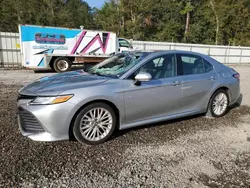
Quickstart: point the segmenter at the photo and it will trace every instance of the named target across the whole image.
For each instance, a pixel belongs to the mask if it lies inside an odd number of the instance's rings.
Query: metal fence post
[[[3,67],[3,62],[4,64],[3,59],[3,53],[2,40],[2,36],[0,32],[0,67]]]
[[[224,61],[224,65],[226,62],[227,52],[227,48],[225,48]]]
[[[243,51],[241,47],[240,48],[240,58],[239,62],[241,65],[242,55],[242,51]]]
[[[7,60],[7,64],[9,64],[9,52],[8,49],[9,51],[7,44],[8,46],[8,41],[7,43],[8,37],[6,32],[4,38],[5,36],[5,42],[6,54]],[[4,66],[5,68],[5,65]]]
[[[12,57],[11,62],[14,64],[12,66],[14,67],[15,62],[14,61],[14,52],[11,53],[11,59]],[[12,38],[10,38],[11,41],[10,44],[11,42],[10,47],[12,51],[13,49],[13,42]],[[15,37],[14,40],[16,40]],[[10,35],[12,35],[11,33]]]

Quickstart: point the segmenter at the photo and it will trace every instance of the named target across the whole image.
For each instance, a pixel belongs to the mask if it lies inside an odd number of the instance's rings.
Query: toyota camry
[[[237,102],[240,95],[240,76],[238,72],[224,65],[207,55],[192,52],[180,51],[158,51],[156,52],[136,52],[122,53],[114,55],[86,71],[80,70],[63,73],[41,78],[27,85],[19,90],[18,95],[18,122],[21,133],[33,140],[38,141],[51,141],[68,140],[73,136],[80,142],[88,144],[99,144],[104,142],[111,137],[116,129],[120,130],[157,122],[198,114],[203,114],[216,118],[225,115],[229,106]]]

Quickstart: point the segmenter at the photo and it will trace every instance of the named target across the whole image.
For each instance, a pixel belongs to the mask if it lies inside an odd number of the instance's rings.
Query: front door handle
[[[181,82],[179,81],[174,81],[169,85],[173,86],[177,86],[181,84]]]

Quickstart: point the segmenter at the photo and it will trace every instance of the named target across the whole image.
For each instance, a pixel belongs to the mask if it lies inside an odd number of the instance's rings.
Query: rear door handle
[[[211,80],[216,80],[216,77],[214,76],[212,76],[208,79]]]
[[[177,86],[181,84],[181,82],[179,81],[174,81],[169,85],[173,86]]]

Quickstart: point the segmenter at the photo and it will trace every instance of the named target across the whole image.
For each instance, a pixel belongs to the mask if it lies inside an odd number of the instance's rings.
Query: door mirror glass
[[[149,73],[143,72],[138,73],[135,77],[135,80],[138,81],[144,82],[149,81],[153,78],[152,77]]]

